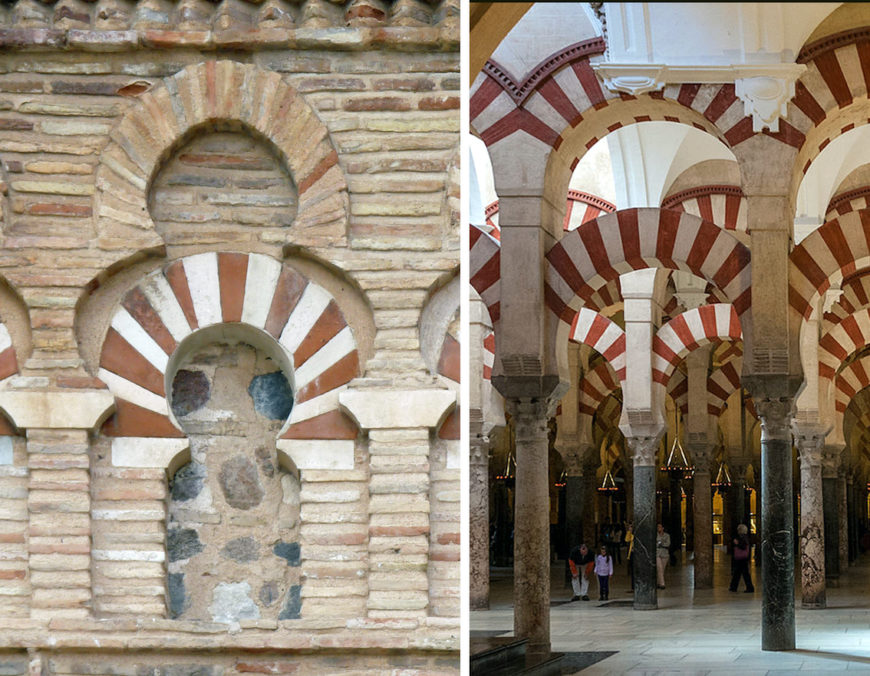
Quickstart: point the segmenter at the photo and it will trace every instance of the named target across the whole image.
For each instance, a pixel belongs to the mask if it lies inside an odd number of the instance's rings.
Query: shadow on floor
[[[564,654],[561,663],[562,670],[561,672],[562,676],[566,676],[577,673],[588,667],[593,665],[617,653],[617,651],[595,651],[593,652],[569,652]]]
[[[824,651],[818,651],[802,649],[794,649],[793,653],[802,655],[852,663],[859,663],[870,664],[870,657],[858,656],[853,655],[843,652],[843,653]]]

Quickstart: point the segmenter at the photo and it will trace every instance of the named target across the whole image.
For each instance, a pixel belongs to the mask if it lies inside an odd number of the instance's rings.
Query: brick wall
[[[459,475],[455,441],[438,437],[439,429],[455,400],[455,389],[421,355],[421,315],[428,300],[458,270],[459,98],[457,3],[303,2],[208,6],[29,4],[21,0],[0,13],[0,191],[0,310],[14,350],[0,381],[0,405],[9,416],[0,457],[0,637],[11,653],[0,657],[3,673],[90,674],[376,673],[443,674],[458,672],[459,606]],[[184,354],[227,337],[265,351],[299,386],[295,407],[311,409],[299,426],[279,431],[274,461],[295,473],[297,485],[274,488],[274,506],[284,518],[292,500],[296,523],[288,532],[301,553],[280,594],[296,587],[294,614],[263,613],[228,625],[201,603],[194,619],[172,611],[180,560],[170,561],[172,521],[171,483],[179,467],[203,451],[170,411],[168,388]],[[245,536],[226,507],[201,528],[216,542]],[[269,525],[250,532],[260,551],[272,551],[280,537]],[[214,574],[235,585],[246,568],[237,561],[217,564]],[[408,413],[392,402],[408,399],[424,402]],[[248,326],[244,335],[222,329],[232,324]]]

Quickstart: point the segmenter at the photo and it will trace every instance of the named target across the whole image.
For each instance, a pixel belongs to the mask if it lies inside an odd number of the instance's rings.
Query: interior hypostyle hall
[[[493,661],[533,665],[544,673],[722,673],[866,668],[867,581],[870,370],[867,365],[870,253],[868,98],[870,82],[870,10],[865,3],[472,3],[471,12],[469,253],[471,293],[470,507],[472,674],[495,673]],[[606,562],[587,572],[582,543]]]
[[[455,674],[460,670],[459,311],[459,1],[227,0],[18,0],[0,5],[0,594],[0,671],[5,674],[230,676],[234,674]]]

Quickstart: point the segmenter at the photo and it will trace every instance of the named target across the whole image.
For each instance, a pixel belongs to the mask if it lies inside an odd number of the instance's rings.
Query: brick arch
[[[611,393],[621,388],[622,384],[620,379],[609,362],[605,360],[589,371],[579,385],[579,413],[590,415],[594,415],[600,406]]]
[[[827,207],[825,217],[826,220],[832,220],[849,212],[856,211],[870,207],[870,186],[864,187],[840,193],[832,197]]]
[[[688,379],[685,373],[675,368],[670,378],[666,389],[667,393],[673,400],[675,405],[682,415],[688,415]]]
[[[707,385],[708,399],[708,413],[718,418],[724,412],[727,401],[730,397],[741,385],[740,371],[743,359],[734,359],[727,362],[710,374]]]
[[[608,201],[593,194],[573,189],[569,189],[567,198],[566,213],[563,224],[563,230],[567,231],[571,229],[572,221],[576,211],[580,216],[573,219],[579,226],[605,213],[612,213],[617,210],[616,206]]]
[[[717,340],[727,340],[736,341],[742,339],[740,321],[734,306],[727,304],[707,305],[684,312],[662,326],[653,338],[653,361],[652,374],[654,382],[665,385],[679,362],[690,352],[698,347]]]
[[[116,413],[102,429],[107,435],[119,437],[184,437],[171,418],[166,390],[167,369],[181,342],[199,330],[222,324],[244,324],[271,337],[293,368],[294,404],[288,425],[281,439],[356,439],[357,426],[339,410],[338,395],[359,372],[359,357],[354,336],[332,295],[291,268],[263,254],[211,253],[188,256],[149,274],[141,283],[126,293],[112,318],[101,352],[99,375],[116,398]]]
[[[497,327],[500,314],[500,242],[475,225],[470,225],[469,251],[469,277],[470,283],[487,307],[493,327]]]
[[[870,308],[863,308],[839,321],[821,336],[819,340],[819,375],[824,378],[833,379],[842,363],[857,351],[870,343]]]
[[[217,121],[237,122],[270,142],[286,165],[298,189],[299,205],[294,227],[316,232],[328,224],[346,223],[348,204],[346,183],[327,129],[301,95],[278,74],[253,65],[227,61],[208,61],[185,68],[142,95],[113,131],[97,170],[95,206],[98,235],[107,245],[125,249],[150,247],[162,244],[148,212],[147,197],[151,182],[169,154],[193,132]]]
[[[841,287],[843,293],[840,297],[823,316],[823,334],[851,315],[865,308],[870,307],[870,270],[865,270],[843,281]]]
[[[844,413],[852,401],[859,393],[870,385],[870,356],[866,356],[851,363],[835,376],[834,380],[835,406],[835,412]]]
[[[620,383],[625,377],[625,360],[626,342],[624,330],[609,319],[594,311],[584,307],[579,310],[574,318],[569,335],[569,340],[582,344],[587,345],[602,355],[611,366]]]
[[[870,231],[870,210],[861,210],[824,223],[795,247],[789,256],[789,299],[791,308],[804,319],[808,319],[819,296],[827,290],[831,284],[867,266],[870,261],[870,244],[865,233]]]
[[[495,333],[491,331],[483,338],[483,377],[487,380],[491,380],[495,357]]]
[[[727,230],[747,232],[747,209],[745,197],[740,186],[722,185],[707,185],[693,188],[668,196],[662,203],[661,207],[691,214],[714,223]]]
[[[573,323],[581,306],[597,289],[625,272],[657,266],[665,268],[686,270],[709,281],[721,290],[732,304],[741,323],[745,325],[749,320],[751,301],[750,251],[731,235],[715,225],[693,216],[660,209],[647,208],[623,210],[592,221],[565,235],[546,255],[545,300],[548,307],[560,324],[554,332],[554,347],[560,343],[559,339]]]

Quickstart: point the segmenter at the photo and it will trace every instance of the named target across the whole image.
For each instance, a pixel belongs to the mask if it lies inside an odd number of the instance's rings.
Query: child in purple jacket
[[[608,600],[609,592],[609,580],[613,573],[613,563],[612,558],[607,552],[607,547],[602,545],[600,549],[600,553],[596,556],[594,572],[598,576],[600,595],[599,600]]]

